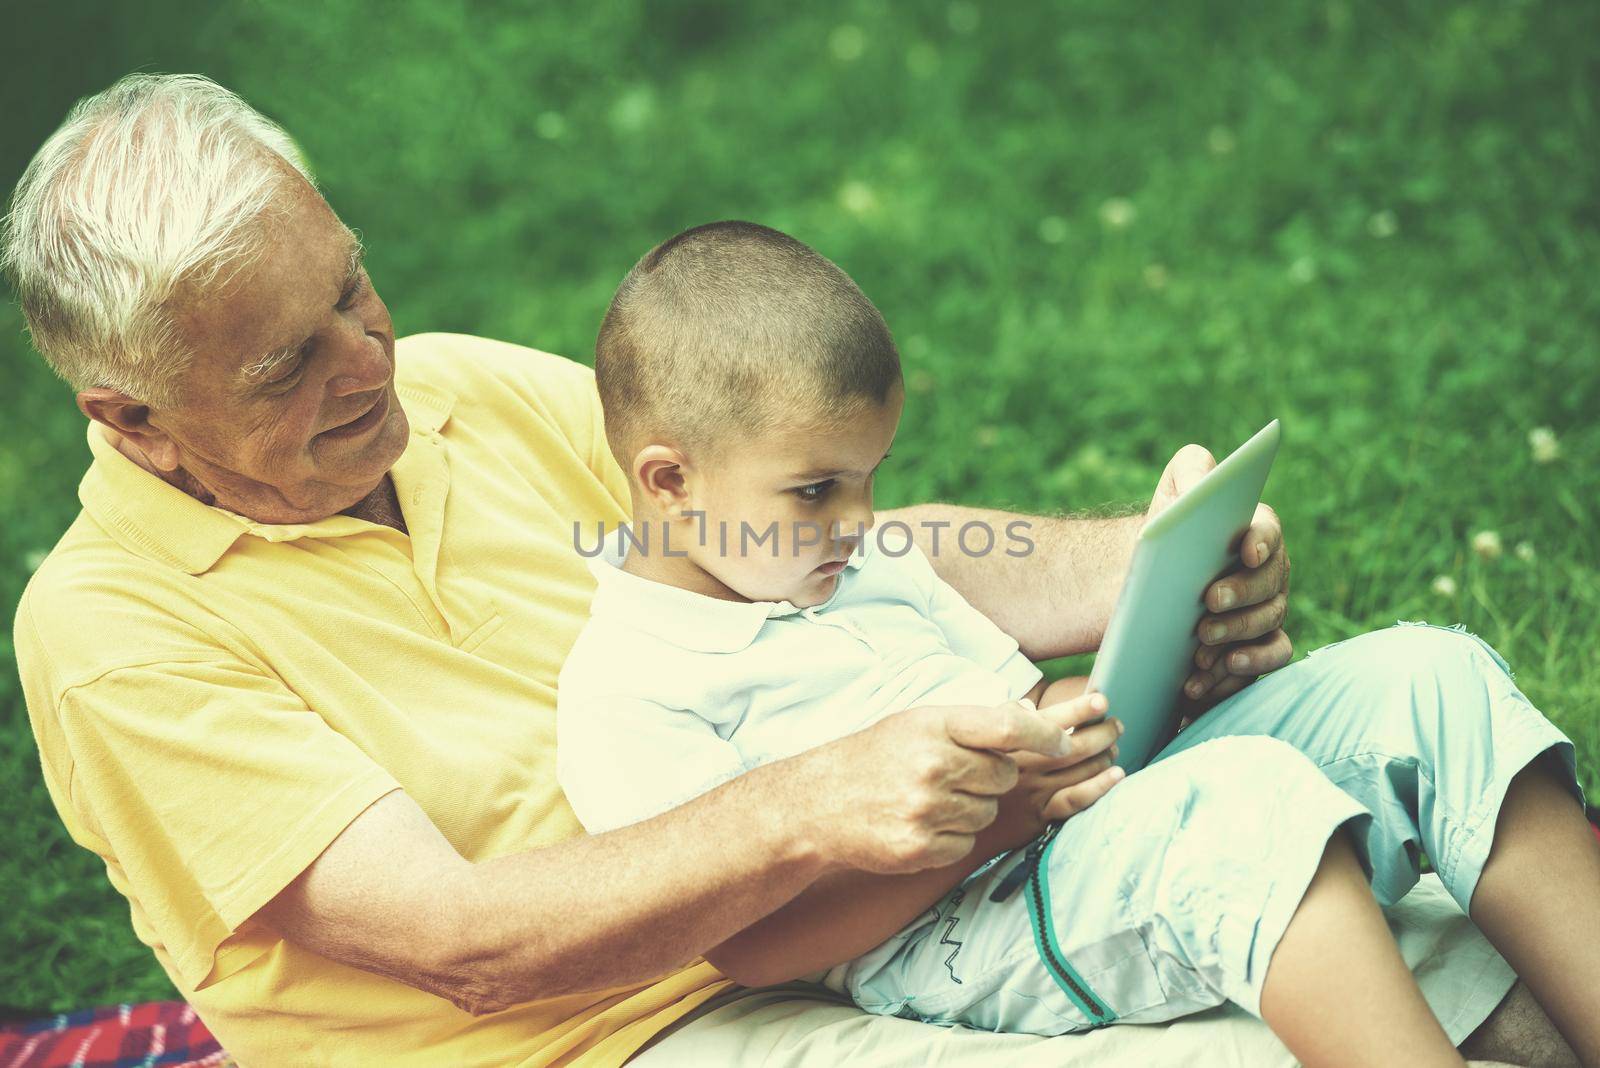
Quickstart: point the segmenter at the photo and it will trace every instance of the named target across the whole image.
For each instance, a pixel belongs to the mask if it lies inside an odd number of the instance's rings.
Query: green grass
[[[101,5],[78,1],[40,8],[6,45],[0,159],[7,187],[73,99],[132,69],[206,71],[239,91],[300,139],[337,211],[367,237],[372,274],[401,331],[465,330],[587,359],[609,292],[638,255],[680,227],[737,216],[785,228],[842,264],[879,305],[900,340],[912,390],[894,456],[878,478],[884,506],[939,498],[1034,511],[1148,500],[1165,459],[1190,440],[1224,454],[1275,415],[1286,438],[1265,497],[1282,515],[1294,565],[1289,631],[1298,651],[1406,617],[1467,624],[1509,659],[1526,694],[1575,740],[1587,790],[1600,795],[1600,294],[1599,5],[1552,2],[1218,5],[944,5],[731,3],[547,5],[424,2]],[[6,641],[0,638],[0,769],[6,783],[0,855],[0,1005],[45,1011],[171,992],[96,861],[66,840],[44,793]],[[12,311],[0,311],[0,604],[14,605],[33,562],[71,521],[87,452],[71,397],[40,368]],[[1552,427],[1562,455],[1536,463],[1527,434]],[[1479,560],[1470,536],[1498,530],[1507,553]],[[1432,590],[1438,575],[1456,580],[1453,597]],[[1087,670],[1086,657],[1050,669]]]

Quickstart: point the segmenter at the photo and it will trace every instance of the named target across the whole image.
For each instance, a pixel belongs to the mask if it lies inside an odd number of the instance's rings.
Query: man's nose
[[[329,390],[336,397],[372,391],[385,385],[392,370],[384,345],[379,338],[365,333],[342,344],[340,354],[340,371],[330,379]]]

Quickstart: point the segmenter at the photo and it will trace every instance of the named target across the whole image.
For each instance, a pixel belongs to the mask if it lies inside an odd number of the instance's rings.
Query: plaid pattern
[[[237,1068],[190,1006],[180,1000],[132,1005],[127,1004],[86,1010],[0,1027],[0,1068]]]

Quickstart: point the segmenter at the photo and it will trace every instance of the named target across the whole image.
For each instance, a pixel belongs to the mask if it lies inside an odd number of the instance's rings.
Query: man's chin
[[[409,439],[409,427],[402,412],[393,426],[386,426],[376,433],[370,444],[356,456],[352,456],[347,462],[349,467],[365,473],[370,472],[373,477],[380,479],[389,472],[406,450]]]

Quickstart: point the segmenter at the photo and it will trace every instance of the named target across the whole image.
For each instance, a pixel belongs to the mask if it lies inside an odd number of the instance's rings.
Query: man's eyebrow
[[[363,264],[366,250],[358,232],[351,231],[352,242],[348,256],[347,268],[344,282],[347,289],[350,282],[356,278]]]
[[[306,343],[302,341],[270,352],[241,372],[241,377],[247,385],[268,375],[277,368],[295,357]]]
[[[291,344],[272,350],[241,372],[241,378],[246,385],[253,384],[295,357],[309,341],[309,336]],[[346,269],[341,284],[341,295],[348,290],[350,285],[359,273],[363,263],[366,250],[357,233],[352,231]]]

